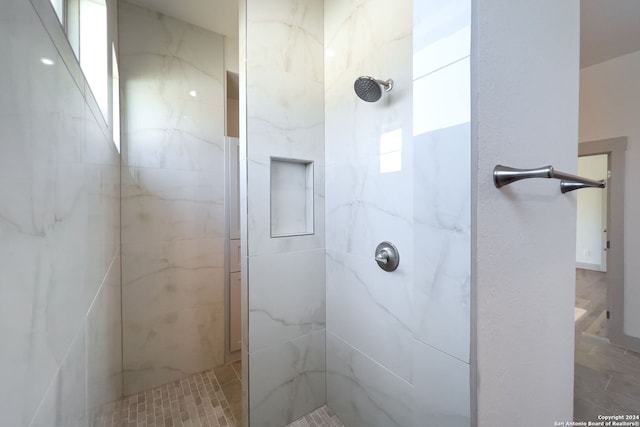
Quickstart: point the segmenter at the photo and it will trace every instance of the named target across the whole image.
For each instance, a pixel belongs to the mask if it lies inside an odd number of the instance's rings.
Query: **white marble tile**
[[[123,87],[123,156],[127,164],[133,166],[189,170],[214,171],[221,169],[223,158],[224,111],[223,96],[223,37],[214,33],[127,3],[122,1],[119,12],[121,40],[127,41],[120,44],[120,77]]]
[[[204,178],[196,172],[168,170],[124,168],[122,178],[122,233],[123,251],[127,251],[128,245],[138,245],[144,243],[151,245],[158,242],[185,239],[224,238],[224,204],[217,189],[212,189]]]
[[[377,151],[380,134],[403,127],[408,142],[410,140],[412,81],[411,67],[412,49],[411,26],[411,2],[405,0],[393,3],[383,0],[373,0],[358,2],[344,2],[332,0],[325,2],[325,112],[326,134],[326,163],[330,165],[340,161],[351,161],[369,156]],[[390,78],[394,79],[394,88],[375,103],[366,103],[358,98],[353,88],[356,78],[363,75],[370,76],[383,80]],[[393,8],[393,13],[389,13],[389,8]]]
[[[414,236],[415,248],[414,311],[418,328],[415,333],[417,339],[465,361],[469,361],[470,333],[470,294],[471,242],[470,231],[471,225],[470,146],[470,128],[469,123],[421,135],[415,139],[415,162],[422,167],[416,167],[415,180],[421,183],[414,188],[415,216]]]
[[[408,1],[394,2],[379,0],[352,2],[326,0],[325,5],[325,119],[327,294],[328,364],[328,403],[348,426],[410,426],[410,381],[412,377],[411,343],[413,339],[415,319],[412,315],[413,249],[413,154],[411,122],[412,112],[412,3]],[[355,78],[365,75],[384,80],[392,77],[395,86],[376,103],[366,103],[358,98],[353,89]],[[383,272],[373,260],[376,245],[385,240],[393,242],[400,251],[400,267],[393,273]]]
[[[470,93],[471,80],[470,59],[468,57],[414,81],[413,112],[414,116],[413,127],[413,134],[417,136],[424,133],[446,128],[469,122],[471,114]]]
[[[291,117],[296,115],[289,112],[286,119],[292,122],[296,119],[303,123],[297,125],[291,124],[279,125],[263,117],[279,109],[268,105],[268,100],[265,100],[265,105],[259,107],[257,102],[250,105],[257,111],[255,116],[248,117],[251,123],[249,140],[257,140],[255,144],[250,144],[248,155],[251,160],[261,162],[270,157],[277,157],[310,160],[324,163],[324,132],[323,113],[322,109],[312,114],[303,113],[298,111],[299,118]],[[322,97],[305,101],[313,105],[322,105]],[[304,96],[304,93],[296,96]],[[304,123],[309,119],[310,123]],[[269,141],[268,143],[258,141]]]
[[[252,2],[247,11],[247,37],[250,42],[247,47],[247,56],[252,59],[249,67],[256,67],[266,73],[291,74],[306,77],[309,81],[323,82],[323,10],[322,3],[299,0],[280,0],[268,3],[260,2]],[[269,33],[269,37],[263,36]],[[252,68],[248,69],[249,74]]]
[[[135,317],[192,308],[202,305],[222,303],[224,299],[224,239],[184,239],[151,245],[143,243],[136,245],[129,245],[123,253],[123,277],[122,284],[125,297],[123,305],[123,318]]]
[[[435,425],[443,427],[470,427],[470,422],[471,400],[469,365],[440,351],[416,341],[413,346],[413,355],[415,367],[414,378],[414,387],[412,400],[414,409],[413,418],[413,427],[423,427],[428,420],[429,425]]]
[[[414,3],[414,14],[413,19],[414,23],[413,44],[414,55],[413,62],[413,74],[416,79],[465,57],[470,55],[471,0],[429,0]]]
[[[211,31],[133,4],[127,1],[119,2],[119,16],[120,32],[126,36],[121,41],[126,39],[126,43],[120,46],[122,56],[141,54],[151,54],[164,57],[168,60],[182,61],[193,68],[200,71],[203,75],[207,75],[221,82],[223,76],[219,75],[215,69],[223,62],[223,56],[211,52],[223,51],[223,36]],[[128,38],[129,31],[135,31],[136,37]]]
[[[388,173],[380,173],[380,155],[374,155],[363,161],[343,163],[326,167],[326,242],[327,249],[367,257],[373,256],[376,246],[384,240],[391,241],[399,248],[401,259],[401,271],[411,272],[413,263],[413,163],[410,149],[406,149],[403,155],[403,171]]]
[[[83,325],[88,308],[119,246],[119,232],[114,232],[119,216],[119,199],[111,198],[103,204],[105,212],[95,217],[94,204],[96,194],[108,194],[118,186],[117,157],[104,170],[88,164],[92,157],[88,155],[110,146],[104,136],[95,138],[87,133],[90,126],[100,126],[91,115],[83,97],[83,92],[58,53],[59,49],[53,43],[60,39],[49,35],[43,27],[48,21],[39,17],[30,2],[9,0],[3,3],[0,34],[5,41],[0,48],[0,54],[7,62],[0,84],[0,125],[3,137],[0,146],[0,247],[0,274],[4,283],[0,288],[0,333],[3,337],[3,349],[0,353],[0,410],[7,425],[28,425],[39,409],[37,422],[52,425],[84,425],[84,348]],[[102,243],[95,245],[94,230]],[[52,60],[51,66],[42,62],[43,57]]]
[[[250,256],[266,254],[316,249],[324,247],[324,169],[323,48],[322,3],[293,0],[281,0],[268,3],[252,2],[247,6],[247,51],[246,89],[247,143],[246,155],[249,160],[247,177],[248,219],[248,250]],[[314,234],[304,236],[271,238],[270,205],[270,157],[290,158],[314,162]]]
[[[321,161],[324,155],[323,126],[323,101],[324,95],[322,3],[297,0],[281,0],[268,3],[252,3],[247,15],[248,28],[247,63],[247,107],[249,149],[247,153],[250,159],[260,161],[266,156],[290,157]]]
[[[413,338],[411,285],[413,276],[399,269],[392,273],[382,271],[374,260],[373,250],[369,257],[360,257],[338,252],[328,251],[327,256],[327,330],[339,337],[406,381],[412,381],[411,345]]]
[[[271,237],[271,230],[270,215],[271,211],[270,188],[270,158],[266,155],[262,162],[248,160],[248,175],[247,179],[248,191],[248,216],[247,220],[248,234],[248,250],[249,256],[254,256],[272,253],[278,253],[318,249],[324,247],[325,231],[324,212],[325,208],[324,192],[325,188],[324,177],[324,167],[321,161],[314,162],[314,176],[313,180],[314,192],[313,204],[314,208],[314,233],[300,236],[284,237]],[[312,160],[304,157],[303,160]]]
[[[250,392],[249,398],[250,410],[250,423],[252,427],[273,427],[285,425],[325,404],[326,400],[325,366],[325,330],[320,330],[285,343],[272,346],[249,354]]]
[[[249,302],[249,335],[250,351],[254,352],[271,346],[289,341],[297,337],[325,328],[325,270],[324,249],[316,250],[257,256],[249,258],[249,279],[251,295]]]
[[[113,260],[111,266],[87,315],[86,322],[86,370],[87,418],[91,421],[102,406],[118,399],[122,396],[122,355],[121,278],[120,257],[119,253]]]
[[[84,180],[87,194],[88,212],[86,248],[86,283],[85,290],[87,307],[96,295],[98,288],[111,264],[114,256],[120,249],[120,165],[87,164]],[[104,138],[102,144],[110,144]]]
[[[85,344],[84,330],[82,329],[73,342],[59,370],[50,384],[45,395],[29,425],[31,427],[60,427],[88,425],[86,414],[86,398],[85,389],[86,385]]]
[[[327,336],[327,404],[346,425],[357,427],[407,427],[412,425],[412,388],[409,383],[396,376],[328,331]]]
[[[43,25],[52,39],[60,54],[61,58],[75,81],[79,91],[84,94],[84,85],[85,79],[74,53],[60,24],[57,16],[51,5],[51,0],[30,0],[34,9],[41,20]]]
[[[201,304],[194,308],[148,314],[146,310],[138,316],[132,314],[123,320],[124,394],[128,395],[149,389],[186,376],[209,369],[224,363],[224,346],[219,344],[224,341],[224,305],[220,303],[207,305]]]
[[[179,239],[151,244],[147,242],[127,245],[123,250],[123,330],[125,389],[127,394],[144,390],[187,375],[214,367],[224,362],[225,313],[224,308],[224,238]]]
[[[270,164],[270,202],[271,208],[270,213],[271,235],[273,237],[307,234],[313,233],[314,229],[313,185],[314,167],[313,162],[276,159],[272,158]]]

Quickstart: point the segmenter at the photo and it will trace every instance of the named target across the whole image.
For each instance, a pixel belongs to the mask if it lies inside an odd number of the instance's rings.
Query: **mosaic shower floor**
[[[241,367],[240,362],[235,362],[143,392],[130,396],[106,406],[96,417],[92,425],[97,427],[242,427],[241,414],[241,388],[240,377]],[[345,427],[338,418],[328,407],[324,406],[286,426],[289,427]]]

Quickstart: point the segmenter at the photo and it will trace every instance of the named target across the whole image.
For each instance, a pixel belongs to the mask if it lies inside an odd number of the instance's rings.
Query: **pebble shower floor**
[[[213,370],[211,370],[127,397],[104,407],[91,424],[95,427],[202,427],[242,427],[242,423],[235,419],[230,405]],[[338,418],[326,405],[292,423],[288,427],[345,427]]]

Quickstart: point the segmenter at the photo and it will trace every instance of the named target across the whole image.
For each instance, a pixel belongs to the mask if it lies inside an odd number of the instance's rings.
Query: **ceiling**
[[[127,0],[132,3],[160,12],[164,14],[233,38],[238,38],[238,0]]]
[[[640,0],[581,0],[581,68],[589,66],[640,50]]]
[[[633,52],[640,50],[640,0],[581,0],[581,64],[582,68]],[[238,31],[238,0],[129,0],[135,3],[196,25],[236,39]]]

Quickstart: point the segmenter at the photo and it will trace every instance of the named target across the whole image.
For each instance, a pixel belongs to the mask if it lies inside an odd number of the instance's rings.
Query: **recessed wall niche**
[[[305,160],[271,157],[270,168],[271,237],[282,237],[314,234],[314,202],[313,198],[314,190],[314,167],[312,161]]]

